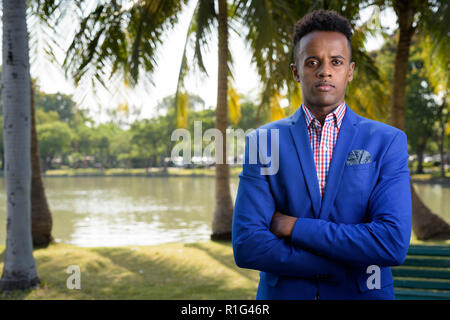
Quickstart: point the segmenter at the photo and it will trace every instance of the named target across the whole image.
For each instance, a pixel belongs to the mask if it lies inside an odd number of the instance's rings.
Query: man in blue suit
[[[321,10],[310,13],[296,24],[294,38],[294,62],[291,66],[294,78],[302,87],[303,103],[292,116],[264,125],[246,136],[245,160],[240,178],[233,219],[232,239],[235,261],[239,267],[260,270],[260,279],[256,299],[394,299],[393,282],[390,266],[403,264],[408,249],[411,232],[411,202],[406,135],[402,131],[382,123],[364,118],[354,113],[344,101],[346,85],[353,77],[354,64],[351,60],[351,27],[346,19],[334,12]]]

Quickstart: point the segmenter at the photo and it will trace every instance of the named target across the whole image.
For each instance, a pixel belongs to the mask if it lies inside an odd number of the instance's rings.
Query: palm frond
[[[211,35],[217,16],[214,5],[214,0],[199,0],[198,3],[195,14],[196,18],[195,30],[196,34],[195,39],[194,62],[199,68],[203,73],[208,74],[206,69],[204,65],[202,51],[205,48],[207,48]]]
[[[85,69],[91,68],[95,70],[98,77],[104,79],[121,69],[127,76],[125,81],[134,87],[140,78],[140,72],[144,71],[146,76],[150,78],[156,66],[156,50],[162,42],[163,32],[176,23],[178,14],[187,0],[177,1],[166,1],[162,0],[156,1],[147,0],[134,3],[131,7],[125,6],[119,1],[103,1],[94,8],[81,16],[80,26],[69,48],[63,65],[67,73],[70,73],[77,84],[85,73]],[[110,63],[112,74],[106,74],[99,67]]]
[[[236,126],[239,122],[242,116],[241,111],[240,96],[237,92],[233,85],[231,78],[229,78],[228,81],[228,105],[230,117],[231,122]]]
[[[177,127],[179,128],[187,126],[187,108],[189,108],[188,103],[187,106],[179,101],[180,95],[184,94],[185,90],[184,84],[184,80],[189,71],[189,66],[187,56],[187,52],[188,44],[190,40],[192,34],[196,32],[196,18],[198,10],[199,5],[197,5],[192,16],[188,27],[184,45],[183,50],[182,59],[179,72],[174,102],[175,102],[176,111]],[[182,106],[185,109],[180,110]]]

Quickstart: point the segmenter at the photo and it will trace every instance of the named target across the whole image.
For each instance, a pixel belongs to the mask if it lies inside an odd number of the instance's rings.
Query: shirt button
[[[324,151],[327,151],[328,150],[327,146],[324,145],[323,148]]]

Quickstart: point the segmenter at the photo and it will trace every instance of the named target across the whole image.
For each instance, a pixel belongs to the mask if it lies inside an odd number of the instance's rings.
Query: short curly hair
[[[306,15],[295,24],[294,29],[293,39],[294,57],[296,50],[297,44],[299,43],[301,38],[310,33],[314,31],[334,31],[339,32],[345,35],[348,40],[349,48],[351,57],[351,48],[352,28],[350,22],[344,17],[335,11],[323,10],[316,10]]]

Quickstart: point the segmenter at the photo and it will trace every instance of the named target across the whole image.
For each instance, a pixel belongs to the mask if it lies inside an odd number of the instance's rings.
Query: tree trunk
[[[421,136],[420,141],[417,152],[418,160],[418,164],[416,173],[420,174],[424,173],[423,168],[423,158],[427,140],[427,137],[422,137]]]
[[[412,200],[413,214],[413,230],[417,238],[422,240],[431,239],[448,239],[450,234],[450,226],[440,217],[432,212],[421,200],[418,196],[411,181]]]
[[[405,116],[406,94],[406,81],[408,69],[410,44],[414,29],[412,25],[415,12],[413,8],[409,5],[407,0],[394,2],[394,8],[397,14],[399,27],[399,39],[397,44],[393,77],[393,82],[391,114],[391,123],[399,129],[404,130],[405,128]]]
[[[7,203],[6,250],[2,277],[0,281],[0,290],[8,291],[33,287],[39,283],[39,279],[33,254],[31,231],[31,199],[30,195],[31,183],[30,144],[30,76],[29,55],[25,0],[3,0],[3,65],[2,76],[3,90],[2,95],[4,122],[5,176]]]
[[[40,155],[37,135],[35,115],[34,94],[33,84],[31,82],[31,153],[31,169],[32,173],[31,182],[31,222],[33,247],[46,247],[54,240],[51,234],[52,226],[52,216],[46,198],[44,185],[42,180],[40,160]]]
[[[226,163],[226,135],[228,106],[227,102],[228,54],[228,41],[227,0],[219,0],[218,27],[219,46],[218,51],[218,88],[217,97],[216,120],[216,128],[220,130],[223,138],[222,153],[222,164],[216,163],[216,175],[215,179],[216,197],[216,205],[212,225],[212,229],[211,240],[231,240],[231,234],[233,210],[233,205],[230,191],[229,172],[229,167]]]
[[[413,2],[406,0],[394,1],[393,6],[398,19],[399,31],[399,38],[396,51],[393,79],[392,99],[391,110],[391,124],[404,131],[405,129],[405,114],[406,92],[406,78],[408,69],[409,55],[409,50],[412,36],[414,32],[413,22],[416,9]],[[431,212],[420,199],[411,182],[412,206],[412,228],[416,236],[420,240],[425,240],[433,238],[450,238],[450,227],[442,218]]]

